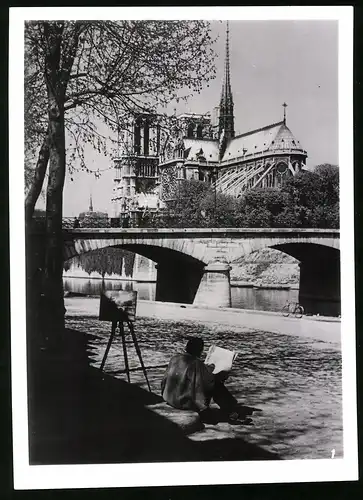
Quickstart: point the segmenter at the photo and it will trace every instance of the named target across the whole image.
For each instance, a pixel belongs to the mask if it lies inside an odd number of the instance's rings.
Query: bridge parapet
[[[65,253],[65,258],[67,258],[100,248],[124,246],[142,255],[144,249],[151,247],[172,251],[181,255],[192,257],[205,265],[216,261],[230,263],[247,254],[266,247],[272,247],[277,248],[298,258],[295,254],[286,250],[294,245],[296,251],[297,245],[321,245],[339,250],[339,230],[282,228],[238,228],[213,228],[209,229],[199,228],[170,229],[134,228],[123,229],[117,228],[81,228],[64,231]]]
[[[292,235],[301,235],[301,237],[312,235],[330,236],[339,238],[340,234],[340,229],[302,228],[187,228],[189,227],[181,228],[113,228],[105,227],[103,228],[70,228],[65,231],[69,234],[74,235],[78,234],[83,235],[87,234],[94,235],[122,235],[126,234],[135,235],[148,235],[153,234],[166,236],[171,233],[173,236],[180,235],[184,236],[188,235],[192,236],[197,235],[202,236],[219,237],[236,235],[245,237],[250,236],[262,237],[261,235]]]
[[[335,234],[339,233],[339,229],[301,228],[263,228],[224,227],[214,221],[216,227],[211,227],[213,224],[213,220],[195,221],[197,223],[196,227],[191,226],[192,221],[184,220],[178,216],[172,217],[154,214],[154,220],[148,219],[141,219],[139,224],[128,227],[122,227],[122,222],[120,218],[88,218],[84,220],[80,220],[75,217],[64,217],[62,220],[62,227],[64,231],[86,231],[90,229],[93,231],[104,231],[106,230],[119,232],[128,231],[135,232],[139,231],[156,232],[160,233],[169,232],[195,232],[222,233],[227,231],[229,233],[249,232],[253,233],[274,232],[307,232],[322,233],[331,232]],[[44,216],[32,218],[32,226],[30,232],[38,232],[45,229],[46,217]],[[164,224],[154,224],[156,219]]]

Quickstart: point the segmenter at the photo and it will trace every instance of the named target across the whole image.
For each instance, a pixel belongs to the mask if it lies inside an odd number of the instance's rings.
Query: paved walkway
[[[207,349],[210,344],[219,343],[240,353],[236,360],[232,374],[228,381],[228,387],[242,404],[262,410],[253,415],[253,426],[231,426],[224,421],[188,436],[188,441],[203,447],[203,455],[209,459],[245,459],[249,457],[262,457],[263,453],[271,453],[285,459],[330,457],[332,448],[336,450],[336,457],[342,454],[340,321],[332,318],[284,318],[281,314],[233,309],[215,309],[199,308],[188,305],[145,301],[139,300],[137,307],[137,333],[153,394],[160,394],[160,382],[167,363],[172,355],[184,348],[186,336],[197,335],[203,338]],[[99,297],[70,297],[65,299],[67,325],[73,332],[86,333],[90,351],[90,368],[99,369],[109,336],[109,324],[98,321]],[[111,349],[105,368],[107,374],[121,383],[120,388],[127,387],[122,369],[124,365],[121,344],[116,342]],[[130,391],[134,385],[145,391],[146,385],[141,371],[132,371]],[[163,421],[170,421],[168,415],[162,415],[152,403],[147,405],[147,411],[155,414],[161,426]],[[136,355],[130,348],[129,362],[132,369],[140,365]],[[253,446],[251,450],[242,447]]]
[[[299,319],[291,317],[286,318],[278,313],[268,313],[261,311],[247,311],[240,309],[213,309],[197,308],[189,305],[183,306],[177,304],[140,301],[137,312],[139,316],[154,317],[159,317],[165,319],[184,320],[190,320],[217,323],[232,326],[248,328],[290,335],[296,335],[300,337],[312,338],[327,342],[340,343],[340,321],[325,321],[313,319],[306,317]]]

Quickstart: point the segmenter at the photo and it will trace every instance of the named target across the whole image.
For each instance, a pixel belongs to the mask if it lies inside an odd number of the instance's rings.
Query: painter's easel
[[[109,291],[101,293],[100,310],[99,319],[105,321],[111,321],[111,332],[105,352],[99,369],[102,371],[106,362],[109,351],[117,333],[116,332],[118,327],[122,342],[125,365],[125,370],[129,384],[130,382],[130,370],[128,361],[127,344],[126,340],[125,323],[127,324],[141,367],[133,370],[142,369],[149,391],[151,392],[146,370],[142,357],[140,348],[138,343],[133,324],[136,314],[136,302],[137,292]]]

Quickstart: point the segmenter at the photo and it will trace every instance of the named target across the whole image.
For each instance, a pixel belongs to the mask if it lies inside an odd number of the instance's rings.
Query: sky
[[[308,154],[307,166],[311,167],[323,163],[338,164],[338,23],[333,21],[230,21],[230,52],[231,82],[234,101],[235,135],[283,120],[283,102],[287,103],[287,125]],[[94,210],[108,211],[112,215],[111,199],[113,183],[112,158],[88,151],[86,162],[92,170],[105,170],[97,181],[92,175],[81,172],[73,174],[73,182],[67,174],[64,192],[64,216],[75,216],[88,209],[90,192],[92,194]],[[175,105],[177,113],[187,112],[206,113],[219,103],[223,74],[225,50],[226,22],[212,21],[212,33],[219,37],[215,45],[217,76],[202,92],[185,103]]]

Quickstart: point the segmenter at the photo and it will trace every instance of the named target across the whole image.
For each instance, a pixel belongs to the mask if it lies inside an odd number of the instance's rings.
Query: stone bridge
[[[229,273],[231,264],[247,254],[266,247],[274,248],[290,255],[300,261],[300,285],[299,300],[308,312],[319,312],[315,305],[320,300],[340,302],[340,254],[339,250],[340,238],[339,230],[317,229],[234,228],[172,229],[124,228],[78,228],[64,231],[64,260],[93,250],[109,247],[119,247],[142,255],[156,262],[157,268],[156,300],[199,304],[226,307],[231,305]]]

